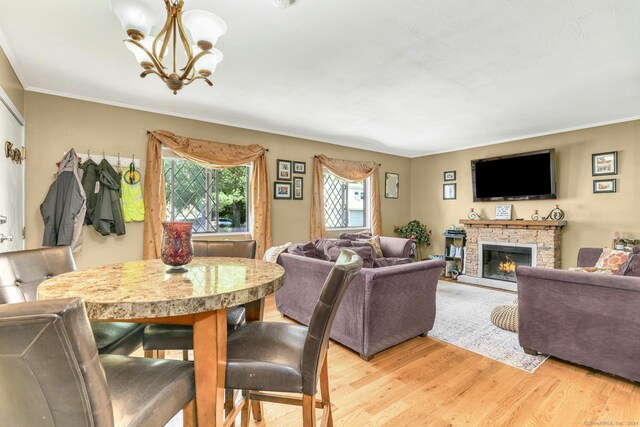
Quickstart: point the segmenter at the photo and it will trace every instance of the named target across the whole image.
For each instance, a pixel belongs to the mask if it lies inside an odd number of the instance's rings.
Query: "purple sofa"
[[[445,263],[439,260],[415,262],[407,264],[374,268],[363,268],[350,285],[337,312],[330,336],[334,340],[358,352],[363,359],[369,360],[378,352],[419,335],[425,336],[433,327],[436,309],[435,301],[437,282]],[[282,253],[278,261],[285,269],[284,285],[275,295],[277,309],[283,314],[303,324],[308,324],[323,284],[334,262],[286,253]],[[406,246],[406,239],[385,238],[392,239],[393,249],[386,245],[382,247],[384,255],[390,257],[406,256],[410,246]]]
[[[519,266],[517,270],[519,313],[519,342],[528,354],[545,353],[572,362],[624,377],[636,381],[640,380],[640,277],[623,276]],[[578,255],[578,267],[593,267],[602,252],[602,248],[581,248]]]

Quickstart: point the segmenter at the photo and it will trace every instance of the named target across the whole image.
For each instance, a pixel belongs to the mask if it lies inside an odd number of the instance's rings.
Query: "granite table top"
[[[108,265],[62,274],[49,279],[38,286],[38,296],[39,300],[75,297],[83,297],[89,318],[96,320],[154,318],[176,316],[206,312],[254,301],[273,293],[282,286],[284,270],[280,265],[255,259],[202,257],[196,258],[186,266],[188,272],[175,274],[166,273],[167,267],[160,259],[136,261]]]

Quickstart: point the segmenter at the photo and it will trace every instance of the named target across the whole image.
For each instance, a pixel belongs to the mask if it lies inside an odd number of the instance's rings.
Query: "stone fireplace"
[[[460,220],[460,223],[465,225],[467,234],[465,253],[464,270],[462,275],[458,277],[459,281],[480,285],[517,291],[515,267],[519,265],[527,265],[551,268],[560,268],[560,253],[561,229],[566,225],[566,221],[474,220]]]

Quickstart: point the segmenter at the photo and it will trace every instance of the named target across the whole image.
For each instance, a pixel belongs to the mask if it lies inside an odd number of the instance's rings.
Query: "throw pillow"
[[[328,253],[329,249],[336,246],[343,247],[347,247],[352,246],[351,241],[344,239],[317,239],[314,243],[321,257],[326,260],[329,260]]]
[[[263,256],[263,260],[269,262],[275,263],[281,253],[288,249],[292,245],[291,241],[279,246],[274,246],[268,249]]]
[[[372,236],[371,232],[367,230],[368,231],[364,231],[357,233],[344,233],[340,234],[339,238],[354,241],[358,239],[368,239],[372,237]]]
[[[372,238],[368,239],[359,239],[355,240],[354,245],[355,246],[361,246],[361,243],[363,243],[371,245],[374,249],[378,257],[382,258],[384,256],[381,249],[380,243],[379,236],[373,236]]]
[[[370,246],[363,246],[361,247],[349,247],[348,249],[353,251],[361,257],[363,261],[363,268],[373,268],[376,257],[374,249]],[[328,251],[328,261],[335,262],[338,258],[343,247],[337,246],[333,246]]]
[[[321,255],[313,242],[309,242],[305,244],[295,244],[291,246],[287,249],[287,252],[296,255],[319,259],[325,258]]]
[[[391,266],[411,263],[414,261],[410,258],[385,257],[383,258],[378,258],[374,259],[373,263],[373,267],[375,268]]]
[[[600,256],[595,266],[597,268],[601,268],[610,269],[616,272],[620,266],[621,266],[625,263],[629,256],[629,252],[619,251],[608,248],[603,248],[602,254]]]
[[[628,258],[626,262],[618,269],[617,274],[619,275],[636,277],[640,277],[640,255],[636,253],[632,253]]]

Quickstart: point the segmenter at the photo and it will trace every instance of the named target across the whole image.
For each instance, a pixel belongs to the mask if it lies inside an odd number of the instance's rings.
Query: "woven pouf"
[[[492,311],[491,316],[491,322],[498,327],[509,331],[518,332],[518,304],[505,304],[496,306]]]

